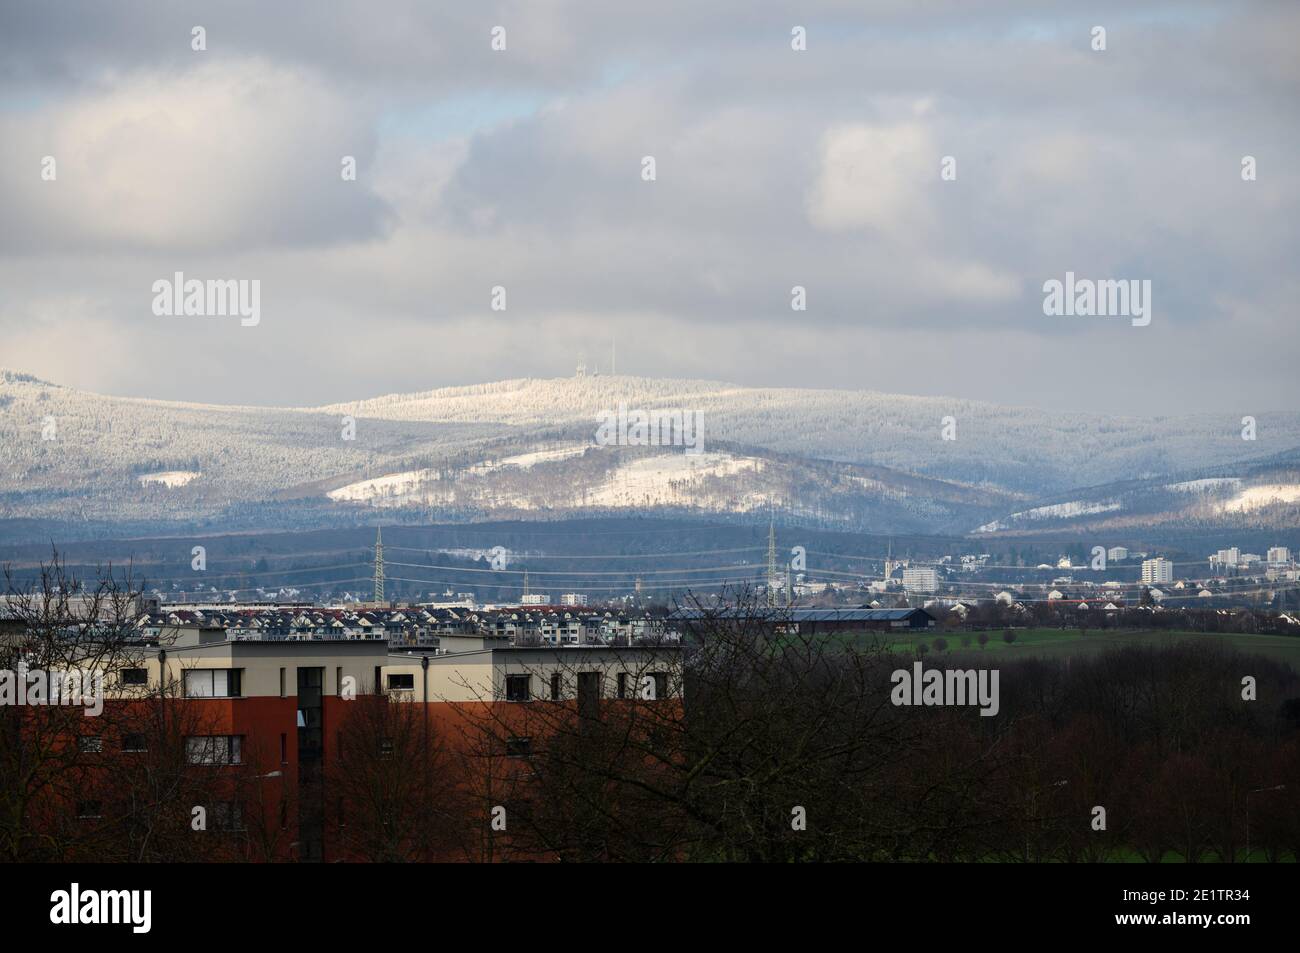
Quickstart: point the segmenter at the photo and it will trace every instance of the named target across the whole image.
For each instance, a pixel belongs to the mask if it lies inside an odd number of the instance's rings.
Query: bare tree
[[[458,787],[451,754],[430,722],[427,707],[384,694],[361,694],[349,703],[340,733],[338,756],[330,770],[329,785],[336,797],[331,809],[339,848],[345,858],[387,862],[447,860],[460,854],[463,844],[465,795]]]
[[[106,747],[125,733],[121,707],[103,704],[106,684],[124,669],[142,667],[144,654],[135,624],[139,609],[138,594],[128,572],[118,577],[110,568],[88,586],[71,574],[56,551],[34,580],[23,586],[6,565],[3,606],[9,628],[0,643],[0,677],[4,678],[5,705],[0,706],[0,854],[10,860],[50,860],[104,856],[113,847],[103,822],[107,798],[101,793]]]
[[[148,685],[146,663],[157,649],[144,641],[137,622],[142,612],[141,589],[127,572],[102,569],[94,584],[82,584],[56,553],[31,582],[21,585],[6,566],[3,608],[8,630],[0,643],[0,678],[25,697],[7,698],[0,710],[0,855],[9,860],[176,861],[209,857],[211,844],[191,835],[191,808],[212,802],[222,783],[218,774],[193,770],[186,756],[185,737],[211,733],[207,712],[177,696],[177,685]]]

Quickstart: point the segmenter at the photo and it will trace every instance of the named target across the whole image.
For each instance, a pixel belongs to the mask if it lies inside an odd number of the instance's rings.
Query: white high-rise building
[[[931,567],[909,567],[904,569],[903,576],[903,586],[905,590],[926,593],[932,593],[938,590],[938,577],[937,570]]]
[[[1271,565],[1285,565],[1291,562],[1290,553],[1288,547],[1276,546],[1268,549],[1267,554],[1267,562]]]
[[[1165,584],[1173,582],[1173,562],[1162,557],[1143,561],[1141,572],[1142,583],[1146,585]]]
[[[1238,547],[1233,547],[1226,549],[1222,549],[1216,552],[1210,559],[1211,565],[1221,568],[1235,568],[1241,563],[1241,555]]]

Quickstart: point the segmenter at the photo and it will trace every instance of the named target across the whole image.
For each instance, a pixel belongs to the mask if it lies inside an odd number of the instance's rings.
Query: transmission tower
[[[384,585],[385,579],[382,534],[382,529],[378,526],[375,547],[374,580],[374,601],[381,604],[385,599]]]
[[[768,557],[768,604],[773,607],[777,605],[776,586],[776,552],[774,522],[774,518],[770,517],[769,524]]]

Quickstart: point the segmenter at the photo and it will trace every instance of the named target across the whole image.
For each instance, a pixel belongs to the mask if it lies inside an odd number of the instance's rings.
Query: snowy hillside
[[[1300,527],[1300,453],[1291,452],[1269,460],[1217,467],[1214,475],[1177,480],[1155,479],[1122,482],[1074,491],[1071,499],[1022,509],[978,527],[975,532],[1058,532],[1063,529],[1095,531],[1163,526],[1257,528],[1275,529]]]
[[[517,428],[568,426],[594,427],[595,416],[620,404],[645,409],[679,408],[703,414],[707,439],[805,456],[882,466],[975,484],[983,483],[1034,494],[1125,479],[1134,479],[1263,456],[1300,445],[1300,413],[1262,415],[1258,420],[1260,438],[1252,443],[1241,440],[1239,415],[1139,418],[1055,413],[954,399],[892,395],[869,391],[742,387],[718,382],[614,377],[526,379],[384,397],[324,407],[323,411],[391,421],[498,422]],[[955,417],[956,439],[943,440],[944,417]]]
[[[715,382],[606,377],[503,381],[310,408],[267,408],[182,403],[98,396],[0,370],[0,519],[75,519],[127,521],[263,520],[268,508],[299,513],[300,524],[363,508],[417,509],[445,519],[476,518],[505,510],[522,514],[662,508],[744,513],[773,505],[829,521],[892,520],[875,528],[925,531],[1055,525],[1081,515],[1107,516],[1115,506],[1071,492],[1076,488],[1165,478],[1163,496],[1201,507],[1208,491],[1221,514],[1270,511],[1294,501],[1294,485],[1280,478],[1274,491],[1233,484],[1236,474],[1166,486],[1169,480],[1300,446],[1300,414],[1260,415],[1257,442],[1241,440],[1238,417],[1115,418],[1004,407],[953,399],[900,396],[861,391],[745,387]],[[598,419],[619,410],[680,412],[697,421],[702,440],[698,456],[677,447],[600,447],[595,439]]]

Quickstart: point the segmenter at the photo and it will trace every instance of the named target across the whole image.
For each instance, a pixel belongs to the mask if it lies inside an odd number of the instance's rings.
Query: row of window
[[[242,698],[242,669],[229,669],[187,669],[182,672],[182,682],[183,696],[191,698]],[[120,671],[120,682],[123,687],[146,686],[148,682],[148,670],[141,668],[127,668]],[[279,691],[281,697],[286,697],[286,669],[282,666],[279,671]],[[340,695],[342,691],[343,671],[340,666],[336,671],[336,681]]]
[[[639,685],[629,673],[621,672],[616,675],[616,698],[629,699],[635,696],[650,700],[668,698],[668,674],[663,672],[647,673]],[[506,675],[506,700],[512,702],[527,702],[532,700],[532,676],[526,674]],[[601,676],[599,672],[579,672],[578,677],[578,692],[580,699],[585,695],[600,696]],[[557,701],[563,699],[563,681],[561,673],[551,673],[549,681],[549,700]]]
[[[193,698],[242,698],[242,669],[187,669],[182,672],[183,696]],[[120,671],[122,686],[146,686],[148,681],[147,671],[142,668],[128,668]],[[286,668],[280,667],[279,672],[279,695],[287,698],[287,687]],[[343,694],[343,667],[336,667],[335,680],[337,694]],[[377,683],[380,670],[376,665],[375,674]],[[409,681],[414,676],[405,676]],[[407,687],[413,687],[413,680]]]
[[[185,738],[186,761],[198,765],[242,765],[244,735],[219,735],[215,736],[192,736]],[[238,804],[217,804],[215,808],[214,830],[241,830]],[[527,758],[532,754],[532,739],[528,737],[510,737],[506,743],[506,753],[508,757]],[[84,819],[102,818],[102,802],[86,800],[77,804],[77,817]],[[147,751],[147,743],[144,734],[128,734],[123,736],[123,751]],[[88,752],[103,752],[103,740],[101,736],[79,736],[78,743],[80,750]],[[390,737],[380,737],[379,742],[380,757],[391,758],[395,753],[394,740]],[[280,734],[281,762],[287,763],[287,735]]]
[[[192,764],[242,764],[242,752],[243,736],[232,735],[228,736],[193,736],[185,739],[187,761]],[[147,738],[145,734],[129,733],[122,736],[122,751],[127,752],[146,752],[148,748]],[[77,738],[78,750],[83,753],[102,753],[104,749],[103,737],[96,735],[82,735]],[[281,762],[287,762],[286,736],[281,734]]]
[[[144,752],[148,750],[146,734],[138,733],[127,733],[122,736],[122,751],[127,752]],[[77,738],[78,750],[83,753],[103,753],[103,737],[96,735],[84,735]]]
[[[242,669],[189,669],[182,672],[182,686],[184,696],[196,698],[217,697],[242,697]],[[119,682],[122,687],[142,687],[148,685],[148,671],[143,668],[124,668],[119,671]]]
[[[185,738],[186,760],[192,764],[235,765],[242,763],[243,736],[232,735],[228,736],[194,736]]]
[[[225,832],[235,832],[244,830],[243,813],[242,806],[237,802],[217,802],[205,808],[207,815],[206,825],[208,829]],[[76,802],[75,809],[77,818],[83,820],[95,820],[103,818],[103,802],[99,800],[82,800]]]
[[[191,669],[183,672],[183,695],[190,698],[242,698],[242,669]],[[663,672],[647,673],[652,680],[653,695],[646,696],[650,686],[643,682],[635,687],[631,676],[624,672],[616,675],[616,697],[622,699],[631,698],[634,694],[643,698],[658,699],[668,697],[668,674]],[[506,675],[506,701],[532,701],[532,675]],[[385,684],[389,692],[413,691],[415,686],[414,673],[389,673]],[[144,669],[123,669],[123,685],[146,685],[147,674]],[[551,700],[561,700],[563,696],[563,684],[560,672],[550,675],[549,696]],[[584,678],[601,677],[597,672],[579,672],[580,691],[583,687]],[[285,669],[280,670],[280,695],[285,696]]]
[[[197,698],[242,697],[242,669],[192,669],[183,671],[183,693],[185,697]]]

